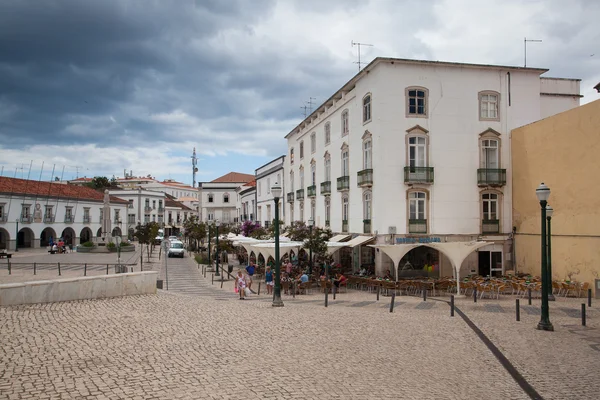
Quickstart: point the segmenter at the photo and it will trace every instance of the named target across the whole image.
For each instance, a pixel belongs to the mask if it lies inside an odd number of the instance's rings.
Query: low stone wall
[[[84,277],[6,284],[0,285],[0,306],[6,306],[24,304],[46,303],[77,300],[116,297],[133,295],[156,294],[156,283],[158,275],[158,271],[139,272],[110,275]]]

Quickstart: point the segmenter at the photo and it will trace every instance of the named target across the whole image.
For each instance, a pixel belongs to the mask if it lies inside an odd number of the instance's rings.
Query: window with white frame
[[[294,161],[294,148],[292,148],[294,147],[290,148],[290,164],[293,165]]]
[[[363,219],[366,220],[371,220],[372,202],[372,195],[371,191],[366,191],[363,195]]]
[[[313,132],[311,135],[311,153],[315,153],[316,151],[316,133]]]
[[[347,194],[346,193],[343,197],[342,195],[342,220],[346,222],[348,221],[349,211],[349,199]]]
[[[330,210],[331,198],[328,196],[326,196],[325,199],[325,218],[326,224],[329,224],[330,218]]]
[[[426,220],[426,203],[427,193],[418,191],[413,191],[409,193],[409,220],[417,220],[421,221]]]
[[[480,141],[481,145],[481,168],[486,169],[499,169],[499,141],[495,139],[484,139]]]
[[[406,112],[407,116],[420,117],[427,117],[427,111],[428,93],[427,89],[420,87],[410,87],[406,89]]]
[[[331,158],[329,153],[326,153],[325,155],[324,166],[324,171],[325,181],[327,182],[331,181]]]
[[[152,209],[154,209],[155,211],[156,207],[156,200],[153,200],[152,203]]]
[[[349,176],[349,150],[347,146],[342,147],[341,160],[341,168],[342,176]]]
[[[482,193],[482,205],[483,221],[494,221],[498,220],[498,194],[494,193]]]
[[[0,204],[0,222],[6,222],[7,218],[7,215],[5,213],[5,203],[1,203],[3,204]]]
[[[45,208],[44,219],[49,220],[51,220],[53,217],[53,206],[45,206]]]
[[[212,194],[208,194],[208,203],[213,203],[214,201],[214,195]]]
[[[226,192],[223,196],[223,202],[225,203],[229,203],[229,201],[230,195],[227,193]]]
[[[372,167],[372,141],[370,137],[369,137],[364,140],[363,145],[363,169],[371,169]]]
[[[214,210],[212,209],[208,209],[207,212],[207,217],[209,221],[213,221],[215,219],[214,216]],[[169,220],[171,223],[171,214],[169,214]]]
[[[224,210],[222,216],[224,224],[225,223],[230,223],[231,221],[230,212]]]
[[[302,165],[299,170],[300,188],[298,189],[303,189],[304,187],[304,182],[305,184],[304,177],[304,169]]]
[[[270,223],[272,221],[271,210],[271,205],[266,205],[266,212],[267,216],[265,217],[267,218],[266,221],[268,221]]]
[[[499,120],[499,93],[491,91],[484,91],[479,93],[479,114],[480,120]]]
[[[331,140],[331,124],[330,122],[326,122],[324,126],[324,135],[325,145],[329,145]]]
[[[314,160],[311,163],[311,181],[311,185],[316,185],[316,164]]]
[[[349,131],[349,114],[348,110],[344,110],[341,115],[341,132],[342,136],[344,136],[348,135]]]
[[[262,206],[258,206],[257,211],[257,221],[260,223],[262,220]]]
[[[409,167],[411,167],[411,172],[416,172],[416,169],[428,166],[427,165],[427,138],[424,136],[420,136],[414,135],[408,137],[408,151]]]
[[[304,158],[304,143],[302,140],[299,145],[299,156],[301,160]]]
[[[304,202],[300,202],[299,207],[299,221],[304,221]]]
[[[369,122],[371,119],[371,94],[367,94],[363,99],[363,123]]]
[[[73,222],[73,207],[69,207],[71,206],[65,208],[65,222]],[[116,211],[118,211],[117,209]]]

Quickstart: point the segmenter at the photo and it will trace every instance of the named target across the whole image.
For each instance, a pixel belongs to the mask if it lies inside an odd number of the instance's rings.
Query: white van
[[[168,257],[179,257],[183,258],[185,253],[184,244],[180,241],[170,241],[170,245],[168,249]]]

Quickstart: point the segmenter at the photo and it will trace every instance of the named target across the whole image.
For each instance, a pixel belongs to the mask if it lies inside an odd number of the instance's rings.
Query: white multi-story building
[[[274,199],[270,189],[276,182],[285,190],[283,181],[284,175],[284,170],[285,156],[280,156],[255,170],[256,182],[256,219],[262,226],[267,227],[271,224],[275,217]],[[283,199],[280,199],[279,208],[279,219],[283,221],[284,217]]]
[[[254,180],[254,175],[235,172],[231,172],[210,182],[203,182],[199,183],[200,200],[200,221],[207,221],[220,220],[222,223],[229,224],[236,222],[238,209],[237,201],[238,197],[237,188]]]
[[[349,81],[287,135],[288,153],[285,162],[286,223],[296,220],[306,221],[312,217],[318,226],[329,225],[334,232],[372,235],[371,243],[389,244],[467,241],[482,238],[492,243],[469,257],[463,264],[463,273],[499,274],[509,267],[512,226],[510,152],[509,133],[512,129],[579,105],[579,81],[572,79],[539,78],[547,69],[466,64],[384,58],[377,58]],[[417,269],[430,264],[442,276],[453,275],[448,258],[434,249],[422,246],[410,251],[397,265],[383,252],[359,244],[353,251],[353,269],[362,264],[375,264],[378,273],[387,270],[396,271],[408,261]]]
[[[117,190],[110,190],[109,194],[120,198],[127,201],[127,215],[122,217],[125,222],[126,230],[131,237],[135,231],[135,227],[139,224],[142,225],[149,222],[156,222],[160,224],[164,223],[165,213],[165,201],[166,197],[164,193],[147,190],[138,187],[137,189]]]
[[[237,222],[242,223],[246,221],[255,221],[256,215],[256,182],[254,180],[236,188],[237,196]]]
[[[51,237],[54,241],[61,236],[68,245],[75,246],[83,242],[90,241],[102,235],[103,206],[104,194],[91,188],[76,185],[0,177],[0,249],[14,250],[17,239],[19,248],[37,248],[47,246]],[[127,212],[127,201],[111,196],[110,200],[112,236],[121,236],[124,218]]]

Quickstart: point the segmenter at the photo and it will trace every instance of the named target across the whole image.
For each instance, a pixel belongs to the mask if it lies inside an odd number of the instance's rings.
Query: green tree
[[[111,187],[111,183],[107,177],[103,176],[96,176],[88,183],[85,185],[94,189],[102,189]]]
[[[309,233],[308,237],[305,241],[304,247],[308,250],[312,250],[313,255],[313,259],[324,259],[328,256],[327,247],[327,243],[332,236],[332,232],[331,229],[327,228],[314,227],[312,231],[312,235]]]
[[[151,245],[154,239],[158,234],[159,225],[155,222],[150,222],[143,225],[138,224],[135,230],[134,235],[138,240],[141,247],[141,251],[143,251],[143,245],[146,244],[148,261],[149,263],[150,259]]]
[[[291,225],[287,226],[284,231],[288,234],[288,238],[293,241],[297,241],[302,242],[309,238],[309,228],[304,221],[294,221]]]
[[[198,216],[192,215],[186,220],[185,220],[183,225],[184,229],[184,236],[193,250],[197,250],[199,248],[199,244],[202,245],[207,234],[207,227],[205,223],[199,220]]]

